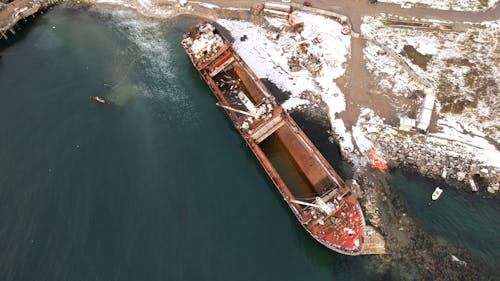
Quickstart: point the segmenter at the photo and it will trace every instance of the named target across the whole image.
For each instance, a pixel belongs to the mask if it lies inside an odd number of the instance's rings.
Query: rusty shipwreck
[[[183,37],[182,44],[193,64],[207,83],[217,98],[219,106],[223,108],[278,189],[281,194],[300,223],[315,239],[325,246],[337,252],[348,255],[358,255],[363,253],[365,223],[364,216],[356,197],[290,116],[275,100],[268,90],[248,66],[233,49],[230,43],[209,23],[200,23],[189,30]]]

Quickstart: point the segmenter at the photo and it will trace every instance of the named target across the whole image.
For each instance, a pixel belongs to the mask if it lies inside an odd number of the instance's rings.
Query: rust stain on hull
[[[296,123],[281,106],[277,104],[274,98],[256,75],[211,24],[200,23],[188,31],[184,36],[182,44],[193,64],[198,70],[215,95],[219,104],[226,112],[277,188],[303,227],[320,243],[333,250],[346,255],[358,255],[363,253],[365,221],[362,211],[356,197]],[[283,172],[274,166],[262,145],[269,139],[273,139],[280,143],[283,152],[292,163],[290,172],[302,177],[307,189],[313,193],[315,198],[299,198],[296,191],[289,188],[293,183],[283,176]]]

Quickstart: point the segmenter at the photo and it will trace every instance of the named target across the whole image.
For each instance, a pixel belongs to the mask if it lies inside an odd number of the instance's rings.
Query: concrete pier
[[[371,255],[386,254],[386,250],[385,241],[384,237],[376,230],[372,226],[366,225],[365,228],[365,239],[364,246],[362,254],[365,255]]]
[[[0,12],[0,34],[4,39],[8,39],[6,32],[9,31],[14,35],[16,35],[15,26],[19,21],[28,17],[33,16],[38,12],[56,3],[59,0],[16,0],[8,4],[2,6],[3,8]]]

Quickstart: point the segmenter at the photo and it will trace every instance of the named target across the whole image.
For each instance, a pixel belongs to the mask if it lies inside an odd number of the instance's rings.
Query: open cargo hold
[[[226,39],[221,36],[210,23],[202,23],[195,26],[185,34],[182,43],[189,57],[217,98],[219,104],[226,112],[279,191],[302,226],[320,243],[337,252],[349,255],[360,255],[363,251],[365,222],[363,214],[356,197],[300,128],[275,100],[266,88],[254,73],[233,49]]]

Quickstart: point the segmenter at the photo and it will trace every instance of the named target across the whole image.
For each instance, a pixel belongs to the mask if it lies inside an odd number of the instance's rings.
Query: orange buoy
[[[380,171],[385,173],[388,168],[388,165],[386,161],[375,153],[375,150],[372,148],[370,148],[369,153],[369,159],[370,159],[372,163],[371,166],[372,168],[380,170]]]

